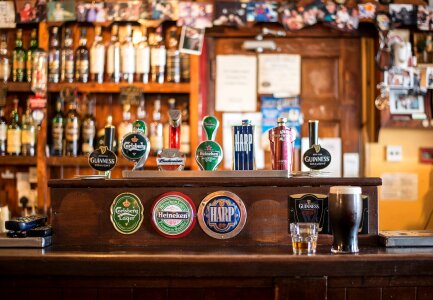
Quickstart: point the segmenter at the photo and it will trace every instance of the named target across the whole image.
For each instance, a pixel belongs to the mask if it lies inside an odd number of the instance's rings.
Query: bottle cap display
[[[205,233],[210,236],[217,239],[228,239],[238,235],[245,225],[247,218],[247,213],[246,208],[242,200],[234,193],[227,191],[220,191],[209,194],[207,197],[206,196],[200,204],[197,215],[200,226]]]
[[[216,170],[223,158],[223,152],[221,147],[218,143],[214,141],[217,130],[219,126],[219,121],[214,117],[210,116],[206,116],[203,120],[203,127],[205,131],[207,136],[207,140],[199,144],[197,148],[195,156],[197,164],[198,164],[201,170],[205,170],[210,171]]]
[[[132,193],[122,193],[115,198],[111,206],[110,213],[110,217],[111,221],[114,227],[119,233],[124,234],[132,234],[136,232],[140,227],[143,220],[143,207],[141,201],[138,196]]]
[[[168,192],[159,196],[152,205],[151,214],[151,222],[156,231],[161,235],[168,238],[180,238],[189,234],[194,227],[196,222],[196,208],[192,200],[185,194],[178,192]]]

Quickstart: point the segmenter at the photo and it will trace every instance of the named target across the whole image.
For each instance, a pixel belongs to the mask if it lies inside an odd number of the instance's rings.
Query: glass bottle
[[[65,35],[64,44],[63,48],[61,52],[61,76],[60,80],[63,82],[73,83],[74,79],[74,67],[75,57],[73,47],[72,31],[70,27],[65,28]]]
[[[64,151],[64,132],[65,118],[63,112],[63,98],[59,97],[56,102],[56,113],[53,118],[51,123],[52,127],[52,147],[51,152],[53,156],[62,156]]]
[[[95,37],[94,42],[90,50],[90,71],[91,81],[102,83],[104,80],[105,55],[105,46],[102,42],[101,30],[101,26],[95,26]]]
[[[146,124],[147,126],[146,120],[147,114],[145,104],[145,100],[143,95],[142,97],[139,101],[139,105],[138,103],[136,114],[137,112],[137,119],[140,120],[144,121]],[[145,133],[146,136],[149,136],[149,129],[146,125],[147,129]]]
[[[90,99],[87,103],[87,113],[82,123],[82,144],[81,151],[83,155],[87,155],[93,152],[94,150],[94,144],[96,133],[96,124],[94,114],[94,101]]]
[[[22,29],[17,29],[15,45],[15,47],[13,51],[13,82],[24,82],[26,73],[25,67],[26,61],[26,52],[23,46],[22,33]]]
[[[24,156],[35,156],[36,140],[36,128],[32,116],[32,112],[30,106],[30,102],[28,99],[26,111],[22,118],[21,144],[21,154]]]
[[[69,107],[66,118],[65,133],[65,139],[66,143],[65,148],[65,155],[70,156],[78,156],[79,148],[80,126],[80,118],[78,113],[76,109],[77,108],[76,99],[76,95],[69,103]]]
[[[150,48],[147,41],[147,31],[145,27],[142,32],[141,42],[137,45],[136,52],[136,65],[137,81],[144,83],[148,83],[149,79],[150,67]]]
[[[168,122],[163,125],[164,127],[163,131],[164,141],[164,147],[162,148],[166,149],[170,148],[169,145],[169,138],[170,132],[169,134],[170,129],[170,125],[169,122]],[[168,101],[168,107],[167,116],[169,116],[169,111],[175,109],[176,100],[174,98],[170,98]]]
[[[168,29],[166,34],[167,50],[167,82],[171,82],[178,83],[181,81],[181,62],[180,53],[178,49],[178,42],[177,27],[173,26]]]
[[[121,66],[120,53],[120,44],[118,36],[118,25],[114,24],[112,28],[111,37],[111,41],[107,48],[107,62],[106,69],[108,81],[119,83],[121,76],[120,64]]]
[[[7,154],[16,156],[20,155],[21,149],[21,127],[19,122],[18,105],[19,100],[16,97],[13,101],[14,105],[13,111],[11,113],[11,117],[10,122],[7,129]]]
[[[60,52],[58,27],[52,27],[51,31],[50,42],[48,57],[49,72],[48,75],[48,81],[52,83],[58,83],[60,79]]]
[[[151,149],[151,153],[155,155],[161,150],[163,149],[163,125],[161,122],[161,112],[160,114],[161,103],[159,99],[157,99],[154,103],[154,108],[152,116],[153,117],[153,121],[150,125],[150,137]]]
[[[8,47],[7,40],[7,33],[3,32],[2,32],[1,36],[0,45],[0,81],[6,82],[9,80],[10,74],[10,60],[7,45]]]
[[[191,151],[190,146],[190,135],[189,114],[189,109],[188,104],[189,103],[185,102],[182,107],[181,112],[182,120],[181,131],[182,133],[180,139],[181,144],[180,151],[185,154],[190,154]]]
[[[4,116],[4,107],[2,106],[0,106],[0,156],[5,156],[6,154],[6,144],[7,138],[6,140],[7,134],[7,124],[6,119]]]
[[[89,51],[87,47],[87,32],[86,28],[81,28],[79,46],[76,50],[75,55],[75,80],[78,82],[87,83],[89,79]]]
[[[119,125],[118,128],[118,136],[120,140],[128,133],[132,132],[133,128],[133,126],[131,122],[131,116],[130,109],[131,105],[128,103],[123,104],[122,121]]]
[[[184,82],[189,82],[190,80],[190,59],[191,55],[187,53],[181,53],[180,57],[181,61],[181,81]]]
[[[161,31],[162,31],[161,27],[157,27],[156,32],[149,37],[149,42],[151,42],[151,82],[164,83],[165,70],[166,60],[166,48],[163,42]]]
[[[26,63],[26,76],[27,82],[31,82],[32,81],[33,63],[34,53],[38,48],[37,31],[38,30],[34,29],[31,32],[30,43],[29,48],[27,52]]]
[[[131,25],[128,24],[126,28],[126,33],[125,40],[121,46],[121,69],[124,82],[132,83],[134,79],[135,67],[135,49],[134,45],[132,41],[132,37],[133,33]]]

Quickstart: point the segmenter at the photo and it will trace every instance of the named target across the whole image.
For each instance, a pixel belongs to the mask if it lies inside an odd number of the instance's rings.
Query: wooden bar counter
[[[0,299],[275,299],[433,299],[433,248],[382,248],[377,245],[377,187],[382,182],[376,178],[273,178],[214,178],[174,177],[169,179],[73,180],[54,180],[50,182],[52,201],[52,222],[55,233],[53,246],[43,249],[0,249]],[[317,253],[313,255],[293,255],[288,234],[288,195],[302,193],[327,193],[332,185],[360,185],[369,202],[368,233],[360,236],[360,254],[336,255],[330,253],[331,235],[320,235]],[[236,237],[226,240],[218,240],[207,236],[197,224],[188,236],[178,239],[169,239],[159,236],[150,225],[150,207],[157,196],[170,190],[186,193],[197,206],[208,193],[221,190],[232,191],[240,197],[247,207],[248,217],[245,227]],[[139,196],[144,207],[144,220],[139,231],[131,235],[122,235],[115,230],[109,219],[109,209],[114,198],[122,192],[132,192]]]

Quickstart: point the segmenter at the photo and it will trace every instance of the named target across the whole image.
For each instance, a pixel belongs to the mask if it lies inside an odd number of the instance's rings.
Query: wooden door
[[[302,127],[302,137],[308,137],[308,120],[314,119],[319,120],[319,137],[340,137],[342,141],[342,153],[360,153],[361,147],[361,75],[361,54],[359,37],[343,35],[342,36],[321,34],[320,36],[297,36],[282,38],[273,38],[279,50],[268,53],[301,54],[301,106],[304,117],[304,123]],[[257,55],[253,52],[247,52],[240,47],[246,38],[217,38],[215,42],[215,55],[236,54]],[[295,167],[299,170],[299,152]],[[270,160],[266,159],[266,167],[270,168]],[[260,111],[260,102],[258,97],[257,110]],[[221,112],[214,112],[221,119]],[[222,139],[221,135],[216,138]]]

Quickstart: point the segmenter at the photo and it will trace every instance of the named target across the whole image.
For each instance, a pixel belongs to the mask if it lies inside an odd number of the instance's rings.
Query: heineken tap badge
[[[196,162],[197,162],[201,170],[213,171],[217,169],[223,158],[223,152],[221,147],[218,143],[214,141],[217,130],[219,126],[219,121],[215,117],[211,116],[206,116],[203,120],[203,127],[207,136],[207,140],[203,141],[197,148],[195,155]]]
[[[148,157],[150,150],[150,144],[149,139],[145,136],[146,129],[146,125],[142,120],[138,120],[133,123],[133,131],[127,134],[122,138],[121,147],[121,151],[123,156],[127,159],[135,163],[133,170],[137,170],[143,167]]]

